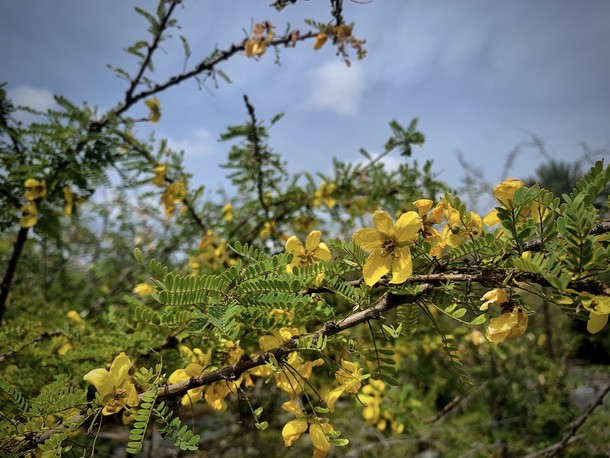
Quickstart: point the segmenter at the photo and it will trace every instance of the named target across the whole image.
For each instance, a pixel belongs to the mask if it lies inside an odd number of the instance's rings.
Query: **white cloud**
[[[337,61],[329,61],[314,69],[311,74],[311,90],[308,98],[304,106],[309,109],[318,110],[329,110],[341,115],[355,115],[358,111],[364,89],[364,75],[361,66],[354,62],[349,68],[341,62]]]
[[[56,105],[51,91],[47,89],[40,89],[25,85],[23,85],[8,90],[8,97],[12,100],[13,104],[27,106],[36,110],[45,111],[50,108],[52,108]]]
[[[167,137],[168,141],[168,145],[172,150],[179,151],[185,151],[185,158],[198,158],[208,156],[214,152],[217,142],[212,134],[204,128],[195,129],[187,138],[175,139],[177,138]]]

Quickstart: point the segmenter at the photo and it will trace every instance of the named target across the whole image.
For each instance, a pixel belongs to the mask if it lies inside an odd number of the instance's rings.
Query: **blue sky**
[[[208,82],[202,91],[193,80],[160,95],[163,117],[155,127],[156,136],[168,138],[173,147],[185,150],[188,168],[210,191],[226,184],[217,165],[224,162],[229,145],[216,141],[227,125],[240,123],[248,119],[242,96],[247,93],[261,120],[283,111],[287,115],[272,129],[271,146],[287,160],[291,171],[330,172],[331,158],[360,161],[359,147],[379,153],[390,132],[388,122],[394,118],[404,125],[417,116],[428,141],[414,153],[420,162],[433,157],[441,179],[457,187],[464,173],[457,161],[458,151],[472,165],[484,169],[490,181],[500,182],[505,155],[532,133],[544,139],[548,152],[558,160],[570,161],[582,157],[581,141],[594,150],[610,148],[610,2],[603,0],[514,0],[510,1],[468,0],[456,1],[400,0],[345,1],[345,18],[356,22],[355,35],[367,40],[368,58],[347,68],[328,45],[315,53],[311,41],[281,52],[281,66],[275,65],[273,53],[265,54],[259,62],[239,56],[221,67],[233,80],[232,84]],[[9,94],[18,102],[44,109],[52,103],[52,94],[62,94],[75,103],[87,102],[106,111],[120,100],[127,86],[105,67],[109,63],[133,72],[136,61],[121,50],[139,39],[146,39],[147,24],[132,8],[155,3],[127,0],[86,1],[82,0],[41,1],[24,0],[0,2],[1,81],[8,81]],[[222,50],[242,40],[254,21],[270,20],[281,33],[287,22],[306,32],[303,18],[331,21],[327,0],[301,1],[279,13],[268,6],[272,0],[187,0],[176,16],[183,27],[179,32],[189,40],[193,53],[188,67],[208,55],[216,45]],[[152,77],[162,81],[184,68],[178,39],[165,44]],[[535,150],[525,148],[509,174],[525,179],[543,160]],[[148,111],[142,105],[127,113],[137,118]],[[147,135],[150,126],[140,126],[138,131]]]

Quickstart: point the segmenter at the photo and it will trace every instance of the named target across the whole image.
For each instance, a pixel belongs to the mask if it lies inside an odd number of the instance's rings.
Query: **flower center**
[[[387,239],[387,240],[383,242],[381,255],[383,257],[390,255],[394,257],[396,257],[396,250],[397,246],[396,242],[392,239]]]

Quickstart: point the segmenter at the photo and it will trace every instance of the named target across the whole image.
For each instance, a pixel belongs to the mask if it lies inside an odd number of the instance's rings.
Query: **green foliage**
[[[161,0],[155,10],[135,9],[147,21],[149,36],[125,48],[139,66],[135,72],[112,68],[127,84],[124,98],[106,113],[56,97],[58,108],[37,114],[37,122],[23,126],[13,119],[15,108],[0,84],[0,252],[3,275],[0,338],[0,455],[28,456],[38,448],[45,456],[80,455],[108,444],[102,433],[95,441],[81,434],[85,424],[91,433],[108,425],[122,429],[119,417],[128,410],[135,415],[125,447],[129,454],[141,453],[156,431],[182,451],[206,450],[246,455],[245,443],[256,443],[262,456],[284,456],[281,431],[293,419],[314,444],[347,445],[338,428],[363,450],[381,440],[399,457],[420,453],[413,444],[426,444],[443,455],[472,454],[473,436],[462,431],[475,429],[483,454],[525,455],[560,441],[576,414],[568,402],[567,355],[576,354],[580,341],[603,348],[603,340],[586,340],[578,326],[603,316],[608,297],[610,247],[607,224],[598,209],[610,180],[610,168],[598,161],[570,192],[559,197],[539,185],[515,187],[497,202],[498,228],[483,228],[465,201],[437,180],[431,160],[421,166],[410,157],[425,140],[414,119],[406,126],[391,120],[389,137],[375,156],[362,148],[363,163],[333,162],[331,171],[292,174],[271,145],[270,128],[283,117],[280,113],[267,122],[257,118],[253,104],[244,96],[247,120],[227,128],[220,140],[231,143],[224,166],[237,194],[215,193],[190,186],[192,176],[184,167],[184,152],[170,150],[166,140],[140,139],[128,110],[190,78],[231,81],[218,65],[242,51],[247,43],[214,50],[190,70],[185,69],[194,52],[185,36],[176,37],[185,55],[184,71],[161,83],[151,77],[160,43],[173,39],[169,31],[180,26],[172,15],[180,1]],[[355,231],[370,226],[372,212],[382,210],[394,217],[414,209],[416,199],[431,199],[432,209],[417,206],[423,226],[409,247],[410,260],[391,229],[378,227],[365,250],[351,239]],[[381,260],[385,274],[373,287],[367,286],[372,260]],[[294,45],[316,34],[301,35],[289,27],[277,43]],[[86,201],[101,187],[114,187],[116,197],[106,202]],[[31,229],[25,228],[23,206],[35,204],[39,215]],[[482,296],[495,290],[507,294],[508,302],[492,301],[481,311]],[[391,283],[397,268],[409,265],[414,274],[401,284]],[[317,32],[336,34],[334,22],[308,20]],[[123,351],[134,367],[122,367],[119,377],[110,364]],[[137,410],[121,403],[133,383],[139,396]],[[515,306],[526,311],[529,324],[508,321]],[[485,339],[496,327],[508,328],[498,346]],[[400,165],[388,171],[381,159],[397,151]],[[24,181],[44,182],[45,192],[32,195]],[[605,439],[596,420],[582,434]],[[119,408],[119,415],[102,417],[100,403]],[[97,386],[88,387],[82,376],[96,368]],[[288,253],[286,241],[294,235],[305,243]],[[312,422],[325,425],[325,437],[312,437]],[[331,2],[333,19],[342,24],[340,2]],[[573,445],[577,453],[600,449],[590,443]],[[333,37],[339,55],[346,59],[344,39]],[[192,428],[185,426],[183,415],[195,415]],[[244,406],[248,420],[234,425]],[[110,171],[118,172],[119,184],[108,179]],[[448,243],[449,237],[464,232],[465,238]],[[179,408],[192,399],[192,409]]]

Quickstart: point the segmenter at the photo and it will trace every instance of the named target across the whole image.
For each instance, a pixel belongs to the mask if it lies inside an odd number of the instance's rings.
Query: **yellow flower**
[[[499,317],[490,319],[490,322],[486,332],[486,337],[492,342],[497,344],[502,342],[508,338],[520,337],[524,334],[527,328],[528,320],[527,314],[520,305],[509,310],[505,310]]]
[[[133,292],[139,296],[143,298],[150,294],[150,293],[155,291],[154,287],[147,283],[139,283],[134,287]]]
[[[222,219],[225,221],[229,222],[233,220],[233,213],[232,204],[228,203],[224,205],[222,212]]]
[[[335,377],[340,384],[340,386],[330,391],[326,397],[326,402],[327,406],[331,412],[334,412],[336,402],[343,393],[350,393],[352,394],[358,392],[362,384],[361,381],[362,380],[361,375],[362,369],[355,363],[346,360],[342,360],[340,369],[336,372]]]
[[[150,109],[150,113],[149,118],[152,123],[156,123],[160,120],[161,114],[160,107],[160,103],[158,99],[157,98],[153,98],[145,101],[145,105]]]
[[[74,195],[69,186],[64,186],[63,189],[64,196],[66,203],[64,207],[63,213],[67,216],[71,216],[73,212],[74,199]]]
[[[314,195],[313,205],[317,207],[325,204],[327,207],[332,208],[336,205],[337,200],[331,196],[335,191],[337,187],[336,184],[323,181],[315,192]]]
[[[343,25],[337,26],[335,27],[333,31],[337,38],[342,39],[349,37],[352,33],[352,27],[346,24],[341,24]]]
[[[82,318],[78,312],[74,310],[69,310],[66,315],[69,320],[71,325],[74,326],[81,327],[79,328],[84,328],[85,324]]]
[[[517,179],[511,178],[504,181],[498,185],[493,189],[493,193],[497,200],[501,203],[508,208],[508,204],[510,200],[512,200],[517,190],[526,184]]]
[[[128,373],[132,365],[129,357],[123,352],[116,357],[112,363],[109,371],[103,368],[95,369],[86,374],[83,379],[94,385],[99,394],[99,400],[104,407],[102,411],[102,415],[110,415],[119,411],[126,406],[134,407],[138,405],[139,401],[135,386],[131,381],[131,378]]]
[[[501,289],[494,289],[489,291],[481,297],[481,301],[486,301],[478,308],[482,311],[487,311],[490,303],[495,303],[501,305],[509,301],[509,297],[505,291]]]
[[[33,227],[37,223],[38,219],[38,210],[36,202],[32,201],[22,207],[19,209],[23,212],[23,216],[20,220],[20,226],[24,228]]]
[[[595,334],[603,329],[607,323],[610,312],[610,297],[602,295],[595,295],[584,292],[579,292],[583,306],[589,311],[589,319],[587,325],[587,329],[591,334]]]
[[[191,361],[184,369],[179,369],[175,371],[169,376],[168,381],[171,384],[190,379],[191,378],[200,376],[203,372],[206,366],[210,365],[211,357],[211,350],[204,354],[201,349],[197,348],[191,349],[185,346],[179,348],[181,355]],[[186,395],[182,397],[181,402],[182,406],[189,406],[202,399],[205,387],[203,386],[188,390]]]
[[[325,419],[321,419],[313,415],[307,415],[302,408],[297,405],[296,401],[293,400],[283,403],[282,408],[287,411],[294,414],[297,418],[288,422],[282,429],[282,438],[286,447],[289,447],[305,433],[309,434],[314,450],[313,458],[317,457],[322,458],[326,456],[330,450],[331,446],[330,440],[327,434],[334,431],[332,425]]]
[[[285,248],[287,252],[293,253],[293,258],[291,263],[286,266],[287,273],[292,273],[294,267],[300,267],[312,264],[319,261],[324,261],[331,260],[332,256],[329,249],[325,243],[320,242],[321,236],[321,232],[316,230],[309,233],[306,240],[305,248],[301,243],[296,236],[292,236],[286,241]]]
[[[244,52],[246,57],[261,57],[266,51],[267,45],[271,43],[274,37],[274,26],[269,23],[270,22],[264,21],[266,22],[254,24],[253,28],[251,38],[247,39],[244,46]]]
[[[311,215],[301,215],[292,221],[294,227],[300,231],[305,232],[310,231],[318,222],[317,218]]]
[[[446,244],[451,247],[456,248],[468,238],[472,236],[476,236],[482,234],[482,220],[479,215],[471,211],[465,214],[463,220],[458,211],[452,207],[448,207],[445,211],[445,215],[447,220],[447,224],[443,230],[443,239]]]
[[[25,179],[24,186],[26,188],[25,197],[27,200],[32,201],[38,199],[43,199],[47,198],[46,180],[37,180],[33,178]]]
[[[155,174],[155,178],[154,176],[151,181],[155,186],[163,188],[165,185],[165,178],[166,164],[160,164],[154,167]]]
[[[324,33],[319,33],[316,38],[313,49],[318,50],[322,48],[322,47],[326,42],[328,38],[328,35]]]
[[[165,208],[165,213],[166,219],[170,219],[175,210],[175,204],[183,202],[187,195],[186,190],[186,183],[184,179],[170,184],[162,195],[161,200]]]
[[[290,421],[283,427],[282,432],[282,436],[285,446],[289,447],[305,433],[308,429],[309,425],[306,419],[295,419]]]
[[[271,221],[265,221],[263,227],[259,232],[259,236],[262,238],[265,238],[270,236],[275,227],[275,222]]]
[[[373,222],[376,228],[366,228],[358,230],[353,236],[354,242],[366,250],[372,250],[363,267],[363,274],[366,285],[372,286],[384,275],[391,271],[392,275],[391,283],[403,283],[412,275],[412,259],[409,246],[417,239],[419,231],[423,228],[420,216],[412,211],[402,214],[395,225],[389,214],[384,211],[376,211],[373,216]]]

